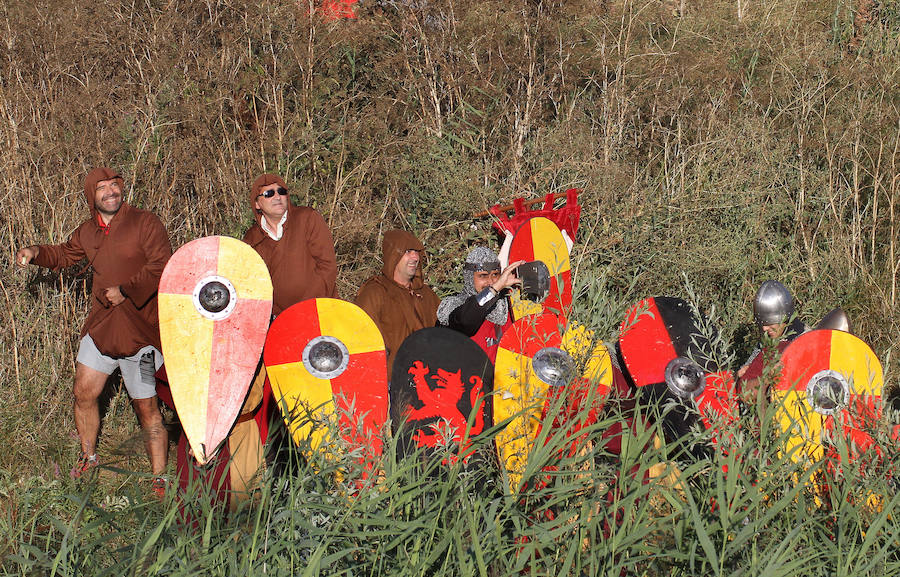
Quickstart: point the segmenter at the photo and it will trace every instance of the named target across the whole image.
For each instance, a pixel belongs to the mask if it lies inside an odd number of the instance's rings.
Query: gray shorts
[[[133,399],[144,399],[151,398],[156,395],[155,374],[163,362],[162,354],[152,345],[148,345],[139,350],[136,354],[129,357],[113,358],[105,355],[99,351],[90,335],[86,334],[81,340],[77,358],[77,362],[110,376],[119,367],[128,394]]]

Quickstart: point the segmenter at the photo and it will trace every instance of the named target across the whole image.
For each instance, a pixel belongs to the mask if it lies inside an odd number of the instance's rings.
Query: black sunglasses
[[[284,196],[288,194],[288,190],[282,187],[275,189],[271,189],[264,191],[257,195],[257,198],[261,196],[267,198],[272,198],[276,193],[281,196]]]

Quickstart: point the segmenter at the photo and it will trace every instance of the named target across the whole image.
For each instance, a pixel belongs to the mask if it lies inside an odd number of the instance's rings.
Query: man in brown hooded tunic
[[[85,180],[84,192],[92,216],[77,228],[66,243],[55,245],[36,245],[20,249],[16,255],[17,264],[24,266],[29,263],[55,269],[71,266],[86,258],[88,267],[93,268],[91,308],[81,332],[82,338],[76,364],[74,391],[74,415],[83,455],[71,472],[76,477],[97,464],[96,445],[100,424],[98,400],[109,376],[116,368],[120,369],[144,434],[145,445],[154,475],[161,475],[166,469],[168,437],[158,407],[153,374],[162,362],[158,324],[157,293],[160,276],[171,254],[171,246],[164,226],[154,214],[123,203],[124,181],[118,173],[102,166],[89,172]]]
[[[252,183],[248,202],[256,217],[254,224],[244,235],[243,241],[253,247],[267,265],[273,283],[273,317],[293,305],[309,298],[335,298],[337,270],[333,239],[324,218],[314,208],[292,205],[284,179],[274,174],[263,174]],[[252,386],[240,418],[229,440],[232,454],[231,483],[234,488],[236,479],[252,480],[262,463],[263,451],[261,443],[268,439],[270,422],[277,412],[267,375],[262,366]],[[274,442],[286,444],[290,442],[286,437]],[[255,439],[259,444],[251,450]]]
[[[383,263],[381,274],[368,279],[360,289],[355,303],[368,313],[380,330],[384,339],[387,352],[387,372],[390,380],[394,355],[404,339],[416,330],[435,326],[437,319],[437,310],[440,300],[423,279],[423,270],[426,260],[423,244],[409,232],[398,230],[390,230],[385,233],[382,245]]]

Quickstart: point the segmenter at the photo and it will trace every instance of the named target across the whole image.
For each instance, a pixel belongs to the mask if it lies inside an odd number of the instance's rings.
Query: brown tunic
[[[151,213],[123,203],[110,222],[108,234],[100,226],[94,206],[93,192],[99,180],[108,180],[118,176],[114,173],[94,175],[93,170],[86,183],[85,190],[92,216],[75,230],[67,242],[57,245],[39,245],[39,255],[31,262],[36,265],[57,269],[71,266],[86,258],[93,271],[91,308],[80,335],[90,334],[99,350],[106,355],[115,358],[130,356],[148,344],[160,348],[157,301],[157,291],[161,274],[172,252],[166,230],[158,217]],[[120,285],[126,300],[117,306],[112,306],[104,296],[105,289]]]
[[[426,263],[424,248],[421,242],[408,232],[396,230],[392,230],[385,233],[382,249],[383,253],[383,266],[381,274],[367,280],[359,290],[355,303],[368,313],[382,333],[387,351],[387,373],[390,380],[394,355],[404,339],[416,330],[435,326],[437,319],[437,310],[440,300],[430,287],[424,283],[422,271]],[[420,265],[409,289],[393,281],[393,271],[405,252],[410,249],[421,250]]]
[[[283,225],[283,236],[276,242],[263,230],[258,222],[245,233],[243,240],[255,249],[265,262],[270,273],[273,285],[273,314],[277,315],[293,304],[311,298],[336,296],[335,288],[337,273],[334,245],[330,232],[322,216],[312,208],[289,205],[287,218]]]

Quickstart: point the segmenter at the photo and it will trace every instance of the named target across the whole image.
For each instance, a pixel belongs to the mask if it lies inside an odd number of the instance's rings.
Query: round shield
[[[386,353],[382,336],[374,322],[361,308],[349,302],[327,298],[315,298],[295,304],[285,310],[273,321],[266,340],[263,358],[274,396],[296,444],[308,438],[312,449],[335,450],[342,445],[349,450],[362,449],[368,460],[381,453],[381,433],[387,418],[388,396],[386,377]],[[330,430],[338,431],[342,444],[327,437]],[[328,428],[335,417],[337,426]]]
[[[258,365],[272,308],[272,285],[266,265],[255,251],[243,242],[227,237],[213,236],[198,239],[184,245],[174,253],[161,275],[158,296],[161,341],[173,399],[181,423],[197,461],[202,464],[212,457],[236,420]]]
[[[510,245],[509,262],[523,260],[527,262],[540,261],[545,264],[549,272],[549,291],[541,303],[523,299],[518,289],[512,291],[511,300],[514,320],[530,315],[545,312],[553,313],[565,319],[571,306],[572,298],[572,281],[568,247],[558,227],[549,218],[537,217],[528,220],[517,230]]]
[[[555,315],[545,313],[516,320],[501,338],[496,360],[495,370],[494,423],[510,420],[508,424],[496,437],[502,463],[508,472],[512,490],[517,490],[534,440],[537,436],[548,402],[564,392],[567,397],[562,413],[578,417],[587,404],[598,409],[612,385],[612,364],[607,350],[603,343],[592,343],[592,334],[583,327],[571,325],[562,333],[562,321]]]
[[[627,373],[645,401],[661,408],[671,398],[695,404],[698,409],[702,424],[708,428],[716,428],[716,423],[733,419],[738,415],[733,380],[730,373],[720,371],[711,357],[711,345],[700,329],[700,320],[685,300],[671,297],[656,297],[642,300],[630,309],[620,327],[619,348]],[[675,441],[686,436],[697,417],[697,413],[688,409],[688,403],[674,404],[661,422],[668,441]]]
[[[390,414],[394,433],[400,435],[399,450],[405,454],[418,448],[431,449],[450,446],[456,447],[459,455],[466,457],[469,440],[492,426],[493,366],[486,354],[475,342],[461,333],[444,327],[420,329],[407,337],[398,349],[393,362],[392,378],[389,384],[390,398]]]
[[[665,382],[666,367],[678,357],[691,360],[706,372],[715,371],[714,363],[709,359],[709,342],[701,333],[698,321],[686,300],[670,297],[656,297],[643,300],[630,308],[620,328],[619,343],[622,357],[630,376],[637,388]]]
[[[838,330],[813,330],[799,336],[786,348],[781,358],[782,372],[774,391],[779,425],[787,435],[786,449],[795,460],[804,459],[819,460],[823,454],[823,436],[841,434],[850,442],[851,454],[867,450],[874,442],[867,430],[882,416],[881,395],[883,384],[883,370],[880,362],[870,347],[855,335]]]

